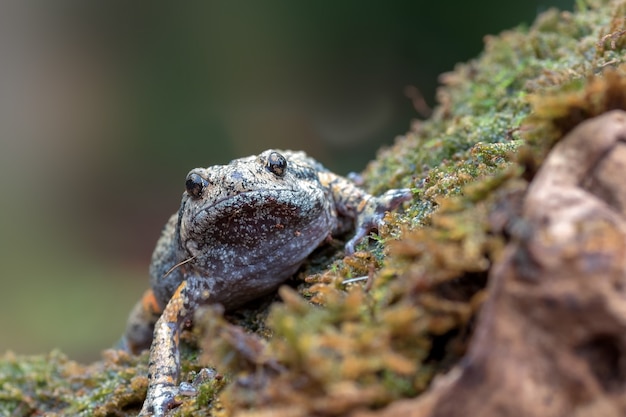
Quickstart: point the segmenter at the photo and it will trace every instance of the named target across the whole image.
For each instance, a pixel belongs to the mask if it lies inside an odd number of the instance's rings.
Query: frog
[[[409,188],[388,190],[379,196],[371,195],[347,178],[333,173],[317,161],[301,151],[269,149],[257,155],[236,159],[227,164],[193,169],[187,174],[179,210],[168,219],[154,249],[150,266],[151,285],[131,311],[125,332],[119,344],[121,348],[136,354],[149,348],[148,391],[139,416],[164,416],[174,405],[180,368],[179,335],[183,329],[191,325],[194,314],[200,307],[209,304],[219,304],[226,310],[236,309],[253,300],[273,292],[288,279],[293,276],[316,248],[331,239],[355,231],[344,247],[346,255],[353,254],[358,243],[382,225],[385,214],[411,199],[413,194]]]

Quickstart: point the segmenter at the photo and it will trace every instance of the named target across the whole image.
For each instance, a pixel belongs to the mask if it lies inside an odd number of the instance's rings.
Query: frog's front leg
[[[348,220],[346,224],[339,223],[337,232],[341,233],[354,226],[355,234],[345,245],[345,250],[348,255],[354,253],[356,245],[374,229],[378,229],[381,225],[386,212],[393,210],[406,201],[411,200],[413,196],[410,189],[392,189],[379,196],[373,196],[356,186],[354,182],[330,172],[323,172],[319,174],[320,181],[330,192],[335,203],[335,207],[339,215]]]
[[[191,277],[181,283],[169,301],[155,325],[154,334],[149,357],[149,372],[148,376],[149,382],[147,396],[139,415],[161,417],[174,405],[174,398],[178,391],[178,380],[180,365],[179,340],[180,332],[185,323],[191,319],[195,310],[209,298],[209,291],[206,281],[195,277]]]

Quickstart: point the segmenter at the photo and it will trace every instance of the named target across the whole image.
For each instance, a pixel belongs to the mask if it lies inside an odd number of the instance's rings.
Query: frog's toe
[[[355,250],[355,246],[366,236],[367,236],[372,229],[371,225],[361,225],[357,230],[355,234],[344,246],[346,255],[350,255],[354,254]]]
[[[392,189],[385,192],[382,196],[378,197],[379,203],[377,208],[377,212],[381,213],[379,212],[391,211],[398,207],[403,202],[411,200],[413,196],[411,189],[407,188],[402,189]]]
[[[192,397],[198,395],[198,387],[202,384],[208,381],[219,379],[221,379],[221,377],[214,369],[210,368],[202,368],[195,376],[191,382],[184,381],[179,384],[178,389],[178,394],[183,396]]]
[[[153,392],[149,394],[144,403],[141,412],[139,413],[139,417],[146,417],[150,416],[155,417],[164,417],[167,411],[179,405],[175,400],[175,397],[178,391],[177,387],[173,386],[155,386]]]
[[[410,189],[393,189],[388,191],[381,196],[377,197],[373,197],[371,201],[374,203],[366,207],[360,214],[357,221],[355,236],[347,242],[345,246],[345,252],[349,255],[355,253],[355,246],[368,235],[371,231],[379,228],[383,223],[383,219],[386,212],[391,211],[398,207],[403,202],[411,200],[413,196]]]

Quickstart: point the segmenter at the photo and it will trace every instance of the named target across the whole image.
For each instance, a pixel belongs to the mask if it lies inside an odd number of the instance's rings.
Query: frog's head
[[[179,234],[181,245],[195,261],[196,265],[220,271],[219,267],[260,268],[260,263],[266,265],[273,263],[284,269],[301,262],[332,230],[335,215],[331,199],[319,182],[316,168],[297,158],[292,158],[293,153],[268,150],[256,156],[234,160],[230,164],[196,169],[189,172],[186,179],[186,187],[179,214]]]

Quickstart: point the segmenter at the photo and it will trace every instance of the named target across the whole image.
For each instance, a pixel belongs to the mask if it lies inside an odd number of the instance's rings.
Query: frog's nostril
[[[193,172],[188,174],[185,185],[186,186],[186,190],[189,195],[194,198],[199,198],[208,184],[207,180],[198,174]]]

